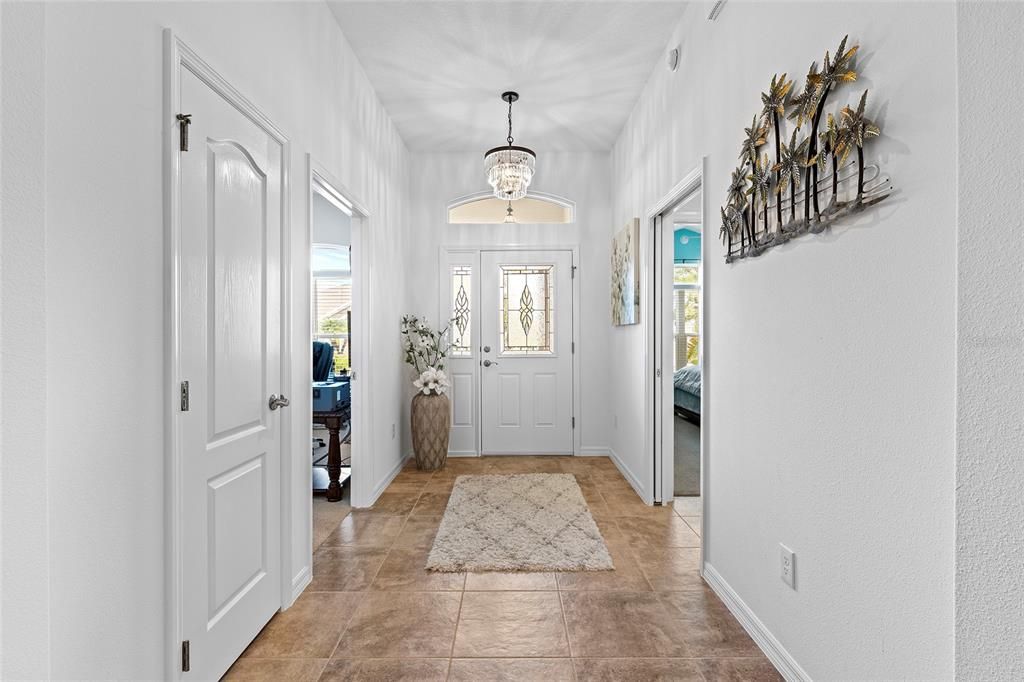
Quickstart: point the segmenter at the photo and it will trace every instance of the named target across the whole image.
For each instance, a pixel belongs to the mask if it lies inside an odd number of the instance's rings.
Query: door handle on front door
[[[484,367],[489,367],[493,365],[497,365],[498,363],[497,362],[493,362],[489,359],[485,359],[482,363]]]
[[[290,400],[285,397],[284,395],[278,396],[276,394],[272,394],[269,399],[268,403],[269,405],[269,409],[273,411],[281,407],[286,407],[290,405]]]

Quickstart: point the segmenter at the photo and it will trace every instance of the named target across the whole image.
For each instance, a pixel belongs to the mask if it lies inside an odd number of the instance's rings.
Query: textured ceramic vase
[[[411,425],[413,445],[417,468],[421,470],[431,471],[443,468],[446,462],[449,442],[450,404],[448,397],[444,395],[418,393],[412,400],[411,415]]]

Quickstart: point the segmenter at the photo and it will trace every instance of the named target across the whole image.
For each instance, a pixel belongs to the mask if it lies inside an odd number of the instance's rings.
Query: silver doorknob
[[[485,359],[482,363],[484,367],[489,367],[493,365],[497,365],[498,363],[497,362],[493,362],[489,359]]]
[[[276,394],[272,394],[269,399],[269,409],[273,411],[281,407],[286,407],[290,405],[290,400],[285,397],[284,395],[278,396]]]

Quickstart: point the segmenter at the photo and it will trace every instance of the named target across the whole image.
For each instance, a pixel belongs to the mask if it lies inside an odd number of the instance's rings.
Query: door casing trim
[[[449,253],[469,253],[475,255],[478,265],[481,251],[569,251],[572,255],[572,262],[575,273],[571,278],[572,286],[572,341],[576,346],[576,351],[572,353],[572,374],[573,415],[576,420],[572,435],[573,456],[581,456],[582,440],[581,388],[579,340],[580,322],[580,274],[579,248],[578,244],[557,245],[542,245],[517,242],[463,245],[443,245],[439,247],[438,262],[438,321],[443,320],[446,314],[447,302],[446,289],[444,276],[447,271]],[[480,457],[482,452],[482,424],[478,410],[476,422],[475,454],[460,453],[455,456],[473,456]],[[479,316],[474,316],[474,332],[479,340]],[[480,375],[478,371],[476,379],[476,387],[479,399]]]
[[[175,117],[180,96],[180,69],[187,69],[280,144],[282,148],[281,247],[281,375],[282,387],[291,387],[290,355],[291,351],[291,247],[289,184],[290,143],[287,137],[253,104],[207,63],[168,27],[163,30],[164,94],[162,130],[163,151],[164,289],[164,320],[166,345],[164,353],[165,511],[165,670],[167,680],[182,680],[180,655],[183,636],[183,547],[181,512],[183,506],[181,424],[178,396],[180,376],[180,262],[181,256],[179,131]],[[285,591],[285,584],[291,582],[291,510],[283,505],[290,483],[290,462],[286,456],[291,430],[288,420],[282,420],[280,469],[281,499],[281,572],[280,597],[283,607],[292,590]]]

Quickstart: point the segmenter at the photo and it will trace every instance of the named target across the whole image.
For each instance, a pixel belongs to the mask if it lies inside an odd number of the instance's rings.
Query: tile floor
[[[336,530],[342,520],[351,512],[349,489],[346,485],[342,499],[336,502],[327,502],[325,494],[314,494],[312,507],[313,525],[312,547],[316,548],[320,546],[327,537]]]
[[[228,680],[403,680],[426,682],[434,680],[515,681],[779,680],[777,672],[698,575],[700,519],[699,498],[690,498],[666,507],[646,507],[608,458],[542,457],[490,457],[450,460],[445,470],[427,474],[407,465],[372,509],[351,511],[314,551],[313,582],[292,608],[275,616],[227,674]],[[438,574],[422,569],[456,477],[464,473],[574,473],[617,566],[611,572]]]

